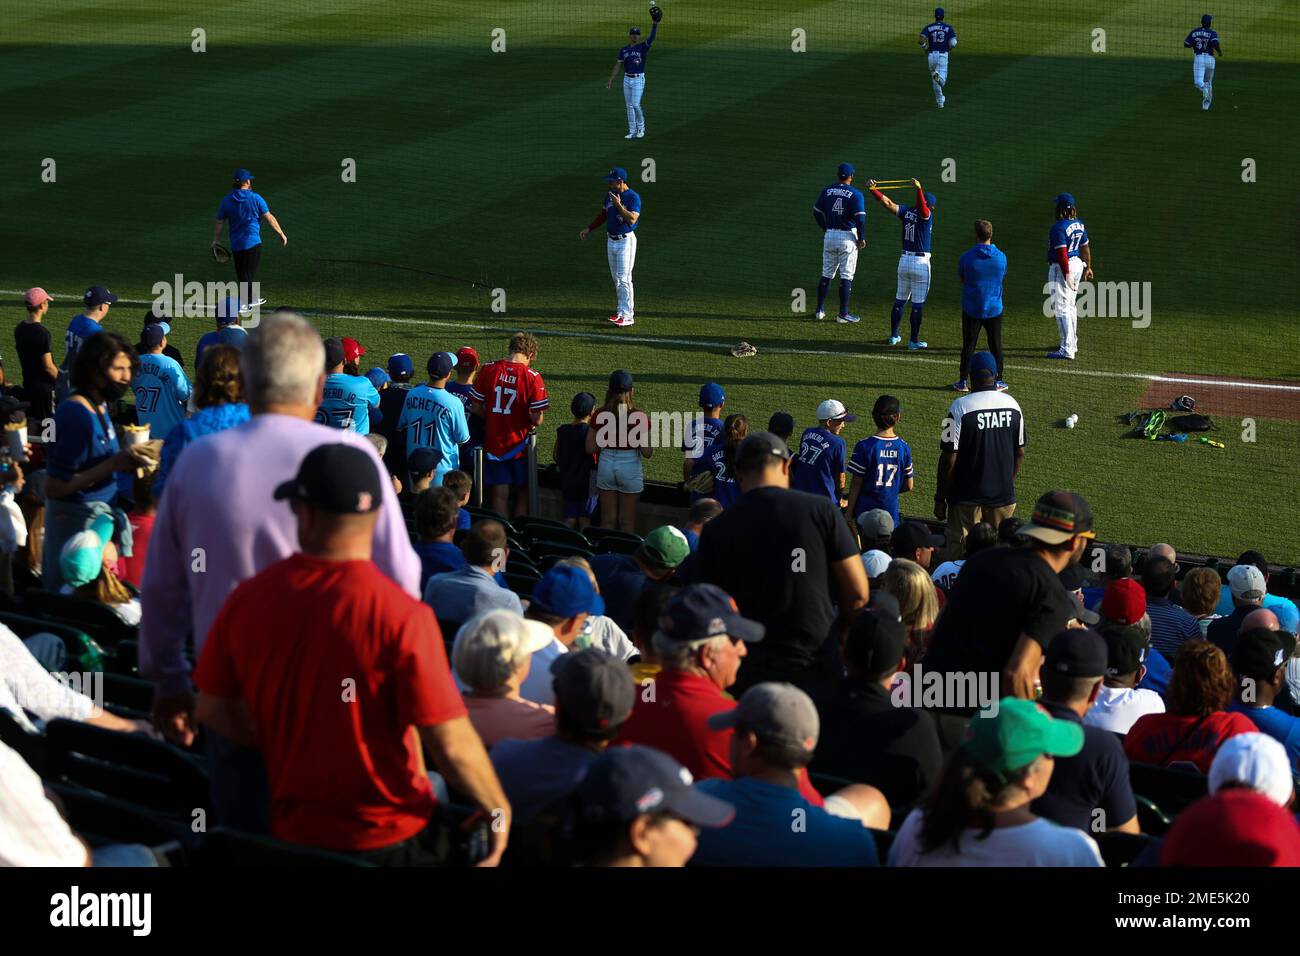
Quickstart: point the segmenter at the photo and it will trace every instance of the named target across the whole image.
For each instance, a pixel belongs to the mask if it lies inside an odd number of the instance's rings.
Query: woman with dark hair
[[[597,454],[597,486],[602,526],[635,533],[637,508],[644,485],[643,458],[649,459],[653,452],[649,415],[635,408],[633,397],[634,384],[632,374],[624,370],[617,370],[611,374],[604,405],[594,415],[587,434],[585,447],[588,454]]]
[[[1226,710],[1236,691],[1236,679],[1223,651],[1209,641],[1194,639],[1184,643],[1177,652],[1166,696],[1167,713],[1145,715],[1136,721],[1123,739],[1124,751],[1131,761],[1165,767],[1178,764],[1191,765],[1207,775],[1220,744],[1237,734],[1254,732],[1258,729],[1247,715]]]
[[[129,521],[118,506],[118,474],[155,463],[142,448],[120,449],[109,407],[125,395],[139,360],[130,345],[114,332],[100,332],[88,339],[77,352],[70,375],[72,393],[59,404],[54,417],[55,439],[47,460],[46,499],[42,569],[42,588],[56,593],[63,585],[59,561],[65,543],[77,533],[91,529],[100,515],[112,515],[122,555],[132,554]]]
[[[703,492],[715,500],[725,509],[740,497],[740,489],[735,477],[734,458],[736,450],[749,433],[748,419],[742,414],[730,414],[724,421],[723,427],[716,440],[701,456],[694,465],[695,476],[712,473],[712,481]],[[694,476],[692,484],[699,487]]]
[[[1010,697],[1001,700],[995,713],[973,716],[964,743],[950,755],[936,788],[904,821],[890,849],[890,866],[1060,866],[1091,867],[1104,865],[1095,841],[1082,831],[1058,825],[1031,812],[1030,803],[1045,792],[1054,769],[1054,758],[1076,755],[1084,746],[1081,726],[1051,717],[1035,702]]]
[[[214,345],[205,349],[200,363],[194,388],[195,413],[188,419],[175,426],[165,438],[159,471],[153,483],[153,494],[156,499],[161,495],[166,480],[182,450],[197,438],[237,426],[251,419],[249,409],[244,400],[242,379],[239,364],[240,350],[228,345]]]

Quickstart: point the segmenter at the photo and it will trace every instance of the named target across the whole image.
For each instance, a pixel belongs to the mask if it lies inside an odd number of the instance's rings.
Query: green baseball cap
[[[1082,726],[1071,722],[1052,718],[1034,702],[1005,696],[1000,702],[997,713],[991,716],[976,716],[971,720],[962,745],[969,756],[984,769],[1003,776],[1024,768],[1042,755],[1065,757],[1077,755],[1083,747],[1084,737]]]
[[[642,548],[652,559],[665,568],[676,568],[690,554],[690,545],[685,536],[678,528],[668,525],[654,529],[644,539]]]

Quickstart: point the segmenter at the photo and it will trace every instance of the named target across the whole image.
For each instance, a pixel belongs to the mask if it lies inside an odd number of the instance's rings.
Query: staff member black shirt
[[[957,451],[957,461],[948,489],[947,502],[1000,506],[1015,503],[1014,475],[1016,450],[1026,444],[1025,428],[1022,413],[1017,401],[1005,392],[987,389],[964,394],[953,402],[945,419],[941,451]]]

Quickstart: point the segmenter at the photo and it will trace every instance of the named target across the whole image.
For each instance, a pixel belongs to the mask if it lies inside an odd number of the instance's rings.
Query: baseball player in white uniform
[[[1217,32],[1210,28],[1212,21],[1211,15],[1207,14],[1201,18],[1201,27],[1191,31],[1184,41],[1184,47],[1192,49],[1194,53],[1193,66],[1193,76],[1195,87],[1203,93],[1202,109],[1209,110],[1212,101],[1214,76],[1216,65],[1215,56],[1222,56],[1222,50]]]
[[[942,109],[946,102],[944,90],[948,76],[949,51],[958,44],[954,29],[944,21],[945,11],[942,7],[934,9],[935,22],[922,29],[919,39],[919,45],[927,51],[927,64],[932,82],[932,86],[937,106]]]
[[[838,181],[823,189],[813,207],[814,218],[824,233],[822,256],[822,275],[819,281],[815,319],[825,319],[825,303],[830,286],[837,273],[840,278],[840,307],[836,322],[842,324],[859,323],[860,317],[850,312],[849,305],[859,251],[865,248],[865,200],[861,191],[852,186],[855,169],[850,163],[841,163],[838,168]]]
[[[1080,281],[1090,281],[1093,277],[1091,250],[1085,224],[1079,219],[1074,198],[1070,193],[1060,193],[1056,199],[1056,219],[1049,233],[1048,261],[1049,265],[1048,282],[1054,314],[1057,320],[1060,339],[1058,348],[1047,355],[1049,359],[1074,360],[1077,352],[1077,295]]]
[[[604,177],[609,187],[602,210],[588,226],[580,231],[580,239],[585,240],[590,233],[602,224],[607,224],[607,259],[616,290],[617,310],[608,317],[610,322],[621,327],[634,325],[634,295],[632,275],[637,249],[637,238],[635,231],[640,216],[641,200],[638,194],[630,188],[627,182],[627,170],[616,166]]]

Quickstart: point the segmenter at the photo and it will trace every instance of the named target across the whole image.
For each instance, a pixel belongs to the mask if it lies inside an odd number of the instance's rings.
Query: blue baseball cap
[[[227,325],[218,331],[217,338],[219,344],[227,345],[242,351],[246,343],[248,336],[247,330],[237,325]]]
[[[633,25],[629,30],[629,34],[634,35],[640,35],[641,31],[639,27]]]
[[[239,320],[240,304],[238,299],[234,297],[228,297],[216,306],[216,315],[219,324],[224,325],[236,324]]]
[[[605,177],[605,181],[611,183],[619,181],[626,182],[628,175],[626,169],[619,167],[613,167]]]
[[[945,11],[943,7],[939,7],[935,9],[934,13],[936,21],[942,21],[945,16]]]
[[[697,827],[717,828],[727,826],[736,816],[735,806],[708,794],[696,787],[691,772],[668,755],[649,746],[633,745],[608,749],[593,761],[575,791],[578,812],[584,819],[609,823],[629,823],[644,814],[667,812]]]
[[[374,386],[377,389],[390,382],[391,378],[387,371],[381,368],[376,367],[366,371],[366,376]]]
[[[840,164],[838,168],[838,174],[840,178],[846,178],[855,174],[855,167],[851,164],[846,162]]]
[[[983,376],[995,381],[997,376],[997,364],[993,355],[985,350],[974,354],[971,358],[969,365],[969,373],[972,381],[977,381]]]
[[[234,181],[241,182],[247,180],[251,181],[254,177],[248,169],[244,168],[239,168],[234,173],[232,177]]]
[[[762,640],[765,634],[765,627],[762,623],[742,616],[734,599],[723,588],[710,584],[693,584],[680,591],[668,604],[659,622],[658,634],[673,642],[690,643],[724,635],[748,643],[755,643]]]
[[[151,349],[156,348],[162,344],[167,333],[165,330],[165,323],[155,323],[146,327],[142,333],[140,343],[143,349]]]
[[[95,285],[88,288],[84,294],[83,299],[84,303],[87,308],[94,308],[102,304],[112,304],[118,302],[118,297],[109,291],[105,286]]]
[[[725,393],[721,385],[714,382],[709,382],[701,387],[699,395],[699,403],[701,408],[713,408],[723,405],[725,401]]]
[[[924,196],[928,207],[933,208],[937,205],[937,200],[933,193],[925,192]]]
[[[567,565],[557,565],[546,572],[534,586],[530,605],[545,613],[563,618],[570,618],[582,613],[601,615],[605,610],[605,602],[597,592],[587,572],[581,568]]]
[[[1056,204],[1058,209],[1062,209],[1070,207],[1074,207],[1077,205],[1074,196],[1067,192],[1063,192],[1056,197]]]
[[[433,354],[428,361],[427,370],[432,379],[441,379],[448,376],[457,363],[457,359],[453,354],[444,351]]]
[[[1201,21],[1203,27],[1209,27],[1212,21],[1212,17],[1209,13],[1202,16]]]
[[[405,353],[397,353],[389,357],[387,364],[388,371],[394,378],[400,381],[407,381],[413,373],[414,369],[413,362],[409,355]]]
[[[592,413],[596,404],[596,398],[592,393],[586,392],[581,392],[574,396],[570,406],[572,414],[578,418],[584,418]]]
[[[611,373],[609,380],[609,390],[616,392],[627,392],[632,390],[634,386],[634,382],[632,374],[625,370],[619,369]]]

